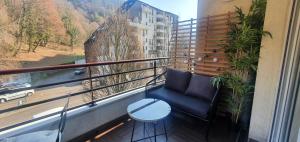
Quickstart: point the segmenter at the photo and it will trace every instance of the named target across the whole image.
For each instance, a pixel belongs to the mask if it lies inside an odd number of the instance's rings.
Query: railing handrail
[[[153,78],[157,75],[157,68],[161,68],[168,67],[163,65],[157,66],[157,61],[169,59],[169,57],[163,57],[159,58],[126,60],[118,61],[102,62],[98,62],[82,64],[76,64],[66,65],[52,66],[33,68],[18,69],[10,70],[0,70],[0,76],[3,75],[15,74],[31,72],[53,70],[66,69],[82,67],[86,67],[90,69],[89,67],[94,66],[98,66],[128,63],[146,62],[151,61],[155,62],[153,67],[146,67],[130,70],[123,71],[115,73],[107,74],[92,76],[90,71],[88,76],[77,79],[58,81],[60,82],[49,83],[33,86],[23,88],[19,88],[2,92],[3,93],[12,93],[32,89],[36,89],[50,87],[59,85],[66,84],[88,80],[91,86],[87,89],[84,89],[74,92],[64,94],[46,99],[44,99],[24,104],[7,108],[0,109],[0,114],[8,113],[10,112],[35,106],[60,100],[65,98],[78,96],[87,93],[91,93],[92,100],[87,102],[88,103],[84,102],[81,106],[87,105],[91,107],[95,106],[96,102],[118,95],[122,94],[118,93],[99,98],[93,98],[93,92],[95,91],[113,87],[115,86],[122,85],[142,80]],[[93,79],[106,78],[104,77],[114,76],[122,74],[126,74],[144,71],[151,70],[153,69],[154,73],[153,75],[147,75],[120,82],[108,84],[104,84],[97,86],[93,87],[92,82],[93,84]],[[0,129],[0,131],[7,130],[16,127],[38,120],[45,118],[44,116],[37,118],[14,124]],[[75,106],[70,109],[78,108],[78,106]],[[55,114],[51,114],[51,116],[53,115]]]
[[[160,57],[158,58],[138,59],[127,60],[117,61],[110,61],[100,62],[96,62],[81,64],[72,64],[64,65],[50,66],[38,67],[28,68],[16,69],[4,70],[0,70],[0,75],[18,74],[23,73],[33,72],[44,71],[56,70],[63,69],[77,68],[84,67],[98,66],[107,65],[118,64],[129,63],[133,63],[150,61],[154,61],[158,60],[169,59],[169,57]]]

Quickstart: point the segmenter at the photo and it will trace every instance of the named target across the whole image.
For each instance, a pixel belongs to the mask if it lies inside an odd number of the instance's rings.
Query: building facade
[[[137,1],[128,11],[128,19],[130,23],[133,27],[138,28],[140,32],[138,33],[141,40],[141,45],[143,49],[144,56],[145,58],[164,57],[168,56],[169,50],[169,43],[171,39],[173,26],[176,22],[177,24],[178,17],[177,15],[161,10],[143,2],[139,1]]]
[[[130,8],[126,9],[127,13],[126,18],[130,26],[131,32],[132,30],[135,35],[139,45],[138,46],[142,52],[141,58],[167,57],[169,56],[170,46],[170,41],[172,36],[172,32],[173,26],[178,22],[178,16],[169,12],[164,11],[154,7],[150,5],[140,1],[136,1]],[[98,50],[101,48],[111,48],[109,47],[100,47],[101,41],[105,34],[105,30],[110,21],[109,17],[106,23],[102,24],[91,36],[84,44],[85,52],[85,57],[87,62],[95,62],[99,61],[99,57],[102,53]]]

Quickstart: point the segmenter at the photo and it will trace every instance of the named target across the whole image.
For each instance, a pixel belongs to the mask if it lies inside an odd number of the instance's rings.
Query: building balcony
[[[156,46],[163,46],[164,44],[160,42],[156,43]]]
[[[156,17],[159,18],[164,19],[166,17],[162,14],[164,13],[159,13],[161,14],[157,14]]]
[[[74,70],[88,68],[81,74],[73,74],[77,78],[62,80],[58,82],[49,82],[24,88],[17,88],[4,93],[13,93],[31,89],[35,89],[35,94],[21,98],[17,98],[2,103],[0,112],[1,120],[0,142],[8,141],[12,138],[16,138],[22,135],[31,134],[45,130],[52,130],[57,128],[61,118],[59,106],[63,108],[67,98],[70,102],[67,112],[63,134],[62,141],[76,141],[117,142],[130,141],[132,126],[132,121],[127,114],[126,109],[128,105],[145,98],[145,87],[148,83],[149,79],[156,78],[165,70],[166,65],[161,63],[167,63],[168,58],[158,58],[154,59],[130,60],[115,62],[90,63],[75,65],[67,65],[48,67],[19,69],[15,70],[4,70],[0,71],[1,76],[6,76],[18,74],[29,73],[64,70],[73,72]],[[169,141],[182,142],[197,140],[198,141],[205,141],[205,133],[202,132],[205,128],[198,119],[180,112],[175,111],[166,119]],[[132,70],[109,74],[92,74],[98,67],[119,64],[139,64],[139,67]],[[218,118],[216,122],[212,125],[212,129],[209,137],[212,141],[227,140],[228,132],[225,125],[224,119]],[[143,73],[143,76],[114,84],[101,84],[101,80],[104,81],[109,77],[125,74],[131,74],[133,73]],[[143,82],[136,86],[132,86],[124,91],[112,94],[111,93],[98,95],[97,91],[114,87],[120,85],[129,84],[134,82]],[[138,130],[134,137],[142,137],[141,128],[142,124],[137,124],[136,129]],[[162,78],[156,81],[156,85],[164,85],[164,79]],[[142,63],[152,63],[151,67],[144,67],[140,65]],[[46,96],[39,98],[42,92]],[[22,102],[17,105],[13,106],[15,102]],[[68,90],[62,90],[62,88],[71,88]],[[158,140],[163,140],[163,137],[158,137]],[[154,132],[150,128],[148,132]],[[81,87],[83,89],[74,89]],[[159,134],[161,130],[157,130]]]
[[[165,40],[164,36],[160,35],[161,36],[157,36],[156,39],[162,42],[163,42],[164,38]]]
[[[148,53],[151,54],[157,54],[158,53],[157,50],[149,50]]]
[[[156,32],[162,34],[160,33],[165,33],[164,29],[156,29]]]
[[[162,21],[157,21],[156,24],[159,25],[164,26],[166,24]]]
[[[164,50],[164,45],[162,44],[157,44],[156,49],[159,50]]]

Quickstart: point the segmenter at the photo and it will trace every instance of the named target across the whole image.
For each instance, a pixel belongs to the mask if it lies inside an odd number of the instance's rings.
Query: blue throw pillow
[[[193,74],[188,87],[185,93],[187,95],[203,99],[210,101],[212,100],[215,94],[216,90],[216,88],[212,86],[211,80],[212,78],[207,76],[199,75],[197,75]]]
[[[166,78],[165,87],[172,90],[177,91],[180,93],[184,93],[186,90],[190,81],[191,75],[191,73],[189,72],[185,72],[177,70],[171,69],[167,69],[167,73]]]

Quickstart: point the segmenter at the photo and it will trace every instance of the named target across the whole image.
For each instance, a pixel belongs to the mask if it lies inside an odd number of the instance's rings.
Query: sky
[[[197,18],[197,0],[140,0],[142,1],[160,9],[176,14],[179,16],[179,20],[187,20],[193,18]]]

